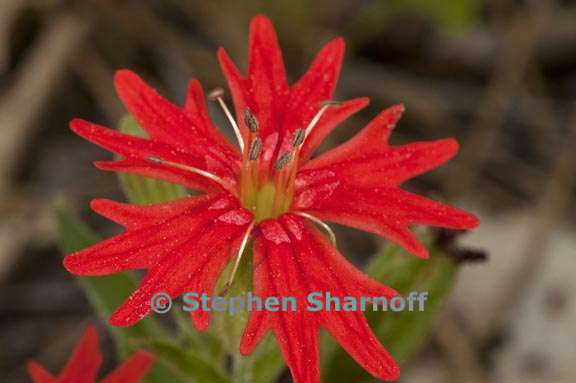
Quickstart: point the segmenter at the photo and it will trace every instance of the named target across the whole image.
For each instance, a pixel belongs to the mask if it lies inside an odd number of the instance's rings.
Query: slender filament
[[[221,292],[220,295],[225,295],[229,290],[233,283],[234,279],[239,267],[243,254],[248,242],[248,240],[256,222],[252,222],[246,231],[243,238],[234,263],[233,268],[230,275]]]
[[[204,170],[200,169],[190,166],[166,160],[156,157],[147,157],[147,160],[160,164],[187,171],[207,178],[217,183],[227,190],[236,196],[236,192],[232,189],[228,183],[218,176]]]
[[[223,110],[233,129],[237,139],[241,152],[245,151],[244,150],[244,141],[242,135],[238,126],[232,114],[225,103],[222,97],[224,93],[224,90],[220,88],[216,88],[208,95],[209,99],[217,101]]]
[[[323,228],[327,233],[329,237],[331,242],[335,245],[336,245],[336,236],[332,229],[326,223],[314,216],[310,214],[303,212],[294,212],[293,214],[301,216],[315,223]]]
[[[327,110],[331,107],[341,105],[341,103],[336,101],[328,101],[321,104],[321,107],[317,113],[310,122],[306,128],[304,138],[302,142],[307,138],[320,119],[326,111]]]

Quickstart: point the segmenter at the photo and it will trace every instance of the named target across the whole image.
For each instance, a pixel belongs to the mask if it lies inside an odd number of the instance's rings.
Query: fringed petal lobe
[[[300,152],[300,164],[305,164],[310,158],[314,151],[331,132],[341,123],[357,112],[365,107],[369,104],[369,98],[363,97],[343,102],[343,104],[338,106],[329,108],[306,139]]]
[[[408,227],[413,224],[424,224],[441,227],[459,229],[469,229],[478,226],[478,221],[475,216],[459,209],[395,188],[360,187],[343,182],[329,188],[322,186],[316,186],[303,191],[295,198],[294,209],[307,212],[321,219],[350,226],[376,234],[397,243],[413,254],[423,258],[428,258],[428,251],[410,232]]]
[[[241,342],[241,352],[248,355],[269,329],[274,333],[296,383],[318,383],[320,379],[319,364],[319,328],[326,328],[361,365],[377,378],[394,381],[398,376],[398,367],[392,358],[378,342],[370,330],[361,312],[323,311],[313,312],[307,309],[308,294],[315,292],[327,292],[336,297],[382,296],[391,297],[396,295],[396,291],[370,279],[347,262],[329,242],[314,228],[297,216],[287,214],[276,220],[264,221],[260,226],[254,243],[254,292],[261,297],[295,297],[297,304],[297,310],[252,312]]]
[[[104,200],[96,200],[93,204],[95,210],[125,226],[127,231],[90,247],[67,256],[64,261],[65,268],[78,275],[104,275],[134,269],[147,269],[148,271],[139,288],[113,315],[111,320],[113,324],[123,326],[132,325],[150,311],[150,300],[155,293],[164,292],[174,297],[189,291],[211,294],[217,279],[238,246],[238,240],[244,233],[252,219],[252,214],[241,207],[236,199],[228,195],[205,195],[162,204],[145,206],[131,206]],[[208,323],[208,315],[199,312],[192,317],[199,328],[205,328]]]
[[[153,354],[145,351],[138,351],[101,381],[101,383],[138,383],[144,378],[154,363],[155,357]]]
[[[108,171],[123,172],[165,181],[184,186],[190,189],[211,193],[221,193],[224,191],[235,192],[236,178],[222,178],[225,182],[226,188],[221,184],[201,175],[185,170],[146,160],[135,158],[127,158],[122,160],[112,161],[95,161],[94,164],[98,169]]]
[[[300,169],[295,183],[296,191],[292,206],[294,210],[310,213],[321,219],[347,225],[380,235],[399,244],[412,253],[425,259],[429,253],[410,232],[408,226],[415,224],[420,224],[459,229],[469,229],[478,226],[478,218],[466,212],[402,190],[400,186],[409,179],[437,167],[454,156],[459,148],[457,142],[453,138],[428,142],[418,142],[401,146],[389,146],[388,139],[404,108],[399,105],[385,110],[349,141],[307,163]]]
[[[250,92],[252,102],[248,105],[256,115],[261,125],[260,134],[264,137],[273,132],[282,116],[285,98],[288,92],[288,85],[282,55],[274,28],[270,20],[261,15],[253,18],[250,25],[248,79],[250,83]]]
[[[82,338],[68,362],[66,366],[58,377],[54,377],[42,367],[34,361],[28,362],[28,371],[34,382],[35,383],[95,383],[99,368],[103,359],[98,342],[98,335],[94,326],[89,326],[84,333]],[[153,354],[145,351],[137,351],[132,357],[106,377],[101,383],[140,383],[152,365],[155,358]]]
[[[239,155],[228,145],[222,145],[219,139],[214,139],[214,134],[205,134],[213,129],[209,121],[204,121],[209,117],[205,115],[196,115],[194,124],[185,111],[189,108],[182,109],[163,98],[152,88],[145,83],[139,76],[128,70],[121,70],[116,73],[115,80],[117,92],[130,113],[134,116],[145,130],[151,135],[152,139],[168,144],[175,148],[201,156],[206,156],[206,148],[217,147],[222,151],[223,155],[219,160],[231,162],[238,161]],[[198,110],[202,110],[202,104],[197,105]],[[189,100],[188,107],[195,101]]]
[[[58,378],[59,383],[80,383],[84,382],[88,383],[94,382],[103,359],[102,355],[99,348],[97,332],[95,326],[89,326],[64,369],[61,373]]]
[[[34,361],[29,361],[27,365],[27,370],[34,383],[58,383],[57,378],[52,375],[41,366]]]
[[[320,109],[320,102],[332,99],[340,71],[345,47],[344,40],[338,37],[322,48],[304,75],[293,86],[288,86],[284,66],[275,31],[270,21],[265,16],[255,16],[250,27],[249,62],[248,75],[244,78],[224,50],[220,48],[218,55],[221,67],[232,93],[238,122],[244,136],[248,134],[242,115],[248,107],[257,118],[260,124],[259,135],[264,142],[263,153],[273,153],[262,160],[262,169],[267,170],[278,155],[290,150],[294,132],[299,128],[305,128]],[[303,151],[304,155],[303,160],[308,158],[324,137],[339,123],[367,104],[367,99],[351,100],[344,105],[328,112],[318,123]]]

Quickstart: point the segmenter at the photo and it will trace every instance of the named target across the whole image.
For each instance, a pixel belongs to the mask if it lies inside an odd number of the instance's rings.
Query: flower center
[[[328,108],[336,104],[332,102],[322,103],[319,110],[305,129],[300,128],[288,133],[288,145],[281,145],[280,148],[286,148],[279,151],[274,161],[267,162],[262,159],[263,140],[259,135],[259,124],[256,117],[248,107],[244,112],[244,121],[249,132],[245,137],[248,141],[244,143],[243,137],[238,143],[242,149],[242,167],[240,181],[240,199],[244,207],[254,212],[256,223],[268,218],[276,218],[289,210],[294,194],[294,187],[298,166],[300,151],[307,137]],[[228,116],[229,114],[225,105],[220,98],[219,102]],[[233,125],[236,132],[237,126],[234,121]],[[241,134],[236,137],[242,138]]]
[[[155,157],[147,157],[149,161],[154,162],[184,170],[206,177],[218,183],[225,189],[238,196],[243,206],[254,213],[256,223],[269,218],[276,218],[289,210],[294,194],[294,188],[298,167],[300,151],[306,140],[328,108],[341,104],[333,101],[328,101],[321,103],[318,111],[309,122],[306,128],[298,128],[289,133],[287,142],[285,136],[280,143],[280,148],[274,160],[265,161],[261,156],[263,149],[263,141],[259,134],[259,123],[256,117],[248,107],[244,111],[244,122],[248,130],[247,134],[243,135],[239,127],[223,99],[224,92],[220,87],[209,93],[208,98],[217,102],[223,110],[234,130],[242,156],[239,191],[228,182],[214,174],[204,170]]]
[[[250,131],[247,148],[244,152],[240,182],[240,199],[244,207],[253,211],[257,222],[270,218],[275,218],[288,211],[292,200],[294,189],[294,181],[297,169],[299,146],[293,146],[290,151],[278,156],[274,163],[263,163],[260,155],[262,143],[256,132]],[[248,108],[246,114],[250,114]]]

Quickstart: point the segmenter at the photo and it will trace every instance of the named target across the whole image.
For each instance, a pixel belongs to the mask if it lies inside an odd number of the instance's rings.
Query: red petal
[[[268,297],[295,297],[298,303],[297,311],[253,311],[243,336],[240,349],[243,354],[250,353],[268,329],[272,330],[279,344],[296,383],[319,383],[319,350],[318,335],[320,327],[325,327],[361,365],[377,378],[394,381],[398,376],[398,366],[371,333],[361,312],[347,312],[327,311],[313,312],[306,309],[307,296],[313,292],[328,292],[337,297],[382,296],[390,297],[397,294],[391,289],[370,279],[347,262],[327,240],[311,226],[299,217],[285,214],[278,220],[270,220],[262,222],[256,235],[254,246],[254,294],[264,299]]]
[[[96,199],[91,202],[91,208],[101,215],[129,229],[136,229],[149,226],[162,224],[169,219],[183,214],[187,212],[190,213],[192,209],[197,208],[204,210],[208,203],[213,203],[214,199],[213,195],[204,195],[185,198],[158,204],[144,205],[134,205],[125,203],[121,203],[106,199]]]
[[[360,311],[355,311],[351,312],[339,312],[334,315],[330,315],[330,320],[326,322],[326,329],[335,339],[350,355],[354,359],[369,373],[379,379],[387,381],[396,381],[399,377],[400,372],[398,366],[390,354],[385,350],[371,330],[365,317]]]
[[[320,108],[320,102],[332,99],[339,75],[345,48],[345,44],[343,38],[336,38],[324,46],[318,54],[307,71],[298,82],[293,85],[290,90],[290,94],[286,108],[287,111],[284,117],[284,125],[286,130],[292,131],[300,127],[306,127],[310,121]]]
[[[98,371],[103,359],[98,343],[98,335],[94,326],[89,326],[66,366],[59,376],[58,381],[62,383],[91,383],[95,381]]]
[[[189,158],[176,151],[169,145],[129,135],[80,119],[75,119],[70,122],[70,128],[80,136],[97,145],[112,152],[128,157],[137,157],[144,158],[152,156],[163,157],[168,157],[166,159],[175,161],[180,160],[189,160],[195,157],[186,156]]]
[[[100,248],[83,250],[92,256],[81,254],[82,258],[72,267],[75,272],[87,270],[93,273],[101,267],[106,271],[114,272],[115,268],[141,266],[139,263],[153,262],[146,267],[149,269],[138,290],[131,295],[122,306],[112,314],[111,323],[117,326],[126,326],[134,324],[150,312],[150,299],[158,292],[164,292],[174,298],[188,291],[212,294],[216,281],[239,245],[239,240],[244,234],[253,217],[251,213],[237,206],[223,205],[221,200],[217,200],[202,211],[196,208],[193,212],[187,213],[188,221],[163,222],[159,224],[159,231],[167,230],[168,245],[163,248],[157,238],[163,235],[137,229],[133,238],[141,241],[139,248],[132,240],[126,245],[122,236],[112,238],[107,253]],[[198,311],[193,314],[193,320],[198,328],[203,329],[208,325],[208,314]],[[152,243],[148,243],[147,235],[153,236]],[[92,258],[96,258],[95,263],[89,263]],[[72,265],[68,261],[67,268]]]
[[[230,185],[229,190],[224,188],[218,183],[206,177],[184,170],[136,158],[128,158],[123,160],[113,161],[95,161],[94,164],[98,169],[109,171],[115,171],[128,173],[165,181],[184,186],[190,189],[206,192],[220,193],[223,191],[227,191],[235,190],[236,178],[224,178],[225,182]]]
[[[225,77],[233,99],[237,118],[236,120],[244,136],[246,136],[248,130],[242,118],[238,118],[243,115],[244,111],[250,102],[253,108],[253,102],[248,100],[251,98],[250,91],[251,85],[249,79],[244,79],[240,72],[223,48],[219,48],[218,53],[218,58],[221,69]]]
[[[153,354],[145,351],[138,351],[127,360],[123,364],[108,375],[101,383],[139,383],[145,376],[154,363],[155,357]]]
[[[93,204],[93,208],[98,212],[113,219],[126,226],[129,230],[121,234],[108,239],[88,248],[69,255],[64,259],[64,265],[71,272],[78,275],[105,275],[133,269],[151,268],[174,249],[190,240],[188,233],[192,233],[201,229],[221,215],[238,207],[238,203],[231,197],[209,195],[205,196],[190,197],[176,201],[147,206],[131,206],[114,203],[110,201],[104,202],[96,200]],[[123,210],[122,217],[119,209]],[[128,219],[127,214],[133,216]]]
[[[288,93],[288,84],[281,52],[273,25],[265,16],[259,15],[252,19],[250,26],[248,78],[251,84],[250,90],[252,102],[248,105],[259,120],[260,126],[260,135],[264,137],[276,130],[284,109],[284,100]]]
[[[343,144],[329,151],[315,159],[306,165],[306,168],[318,168],[337,163],[347,161],[352,158],[362,157],[376,153],[381,153],[387,150],[389,137],[393,129],[400,118],[404,110],[403,105],[396,105],[385,110],[372,120],[368,125],[352,138]]]
[[[30,376],[35,383],[58,383],[58,380],[41,366],[34,361],[29,361],[27,365],[27,369]]]
[[[291,149],[293,134],[297,128],[305,128],[319,110],[321,101],[332,99],[341,66],[345,43],[340,37],[327,44],[319,53],[308,70],[296,84],[288,88],[284,66],[275,32],[270,21],[263,16],[258,16],[253,19],[250,30],[250,51],[248,75],[244,78],[223,49],[219,50],[219,61],[233,96],[238,122],[244,135],[248,134],[242,117],[246,108],[250,108],[260,122],[259,135],[263,141],[262,158],[266,152],[270,158],[261,160],[261,169],[268,169],[279,153]],[[358,99],[329,111],[319,122],[304,149],[304,159],[307,159],[318,144],[337,124],[365,105],[367,99]]]
[[[239,202],[231,196],[209,195],[187,198],[183,200],[148,206],[132,206],[101,200],[94,201],[93,208],[129,228],[126,232],[65,257],[64,265],[72,273],[82,275],[104,275],[132,269],[149,269],[140,287],[113,315],[111,321],[115,325],[124,326],[131,325],[146,315],[150,309],[150,300],[156,292],[165,292],[174,298],[187,291],[211,294],[218,277],[240,243],[238,239],[242,237],[253,217],[251,213],[239,206]],[[209,318],[206,313],[198,312],[192,316],[198,328],[206,328]]]
[[[306,139],[300,152],[300,163],[302,164],[306,163],[314,151],[331,132],[341,123],[360,110],[367,106],[369,102],[368,98],[364,97],[344,102],[342,105],[328,109]]]
[[[250,25],[249,46],[249,65],[248,72],[250,77],[265,73],[264,77],[266,78],[267,82],[266,86],[270,88],[275,94],[284,92],[288,86],[281,50],[279,46],[274,26],[268,18],[262,15],[257,15],[252,20]]]
[[[337,38],[324,46],[316,57],[308,70],[297,83],[291,87],[289,96],[286,101],[285,109],[282,120],[279,126],[281,135],[281,143],[278,153],[282,153],[292,150],[293,132],[299,128],[305,128],[310,122],[320,109],[320,102],[332,99],[338,78],[345,48],[345,44],[343,38]]]
[[[298,186],[304,188],[328,181],[332,178],[331,182],[337,179],[351,185],[366,187],[396,187],[408,180],[437,167],[449,160],[457,153],[458,145],[454,139],[444,139],[436,141],[417,142],[402,146],[384,148],[377,153],[351,154],[347,157],[343,156],[337,160],[328,162],[321,156],[318,161],[314,160],[303,167],[299,174]],[[332,173],[332,177],[326,176]]]
[[[288,95],[289,90],[281,52],[273,25],[265,16],[260,15],[253,18],[250,27],[248,76],[244,78],[223,49],[219,50],[218,55],[221,67],[232,93],[238,124],[245,136],[248,130],[242,117],[246,108],[250,108],[259,121],[259,134],[263,139],[279,129],[279,124],[285,105],[285,99]]]
[[[233,180],[230,184],[234,185],[239,174],[240,156],[238,152],[214,127],[208,115],[203,92],[197,82],[191,82],[187,104],[184,110],[168,102],[134,73],[125,70],[117,72],[115,80],[118,92],[128,109],[151,136],[150,138],[133,137],[95,124],[80,120],[73,120],[70,125],[73,130],[82,137],[124,157],[147,162],[147,157],[155,157],[207,171],[220,177]],[[180,170],[177,174],[181,176],[186,173],[191,180],[187,183],[195,184],[198,175]],[[166,174],[177,170],[173,166],[156,164],[156,168],[162,168]]]
[[[236,157],[239,162],[240,159],[240,154],[238,151],[224,136],[214,125],[208,111],[205,95],[199,80],[192,80],[189,84],[185,107],[184,110],[186,114],[194,126],[207,138],[219,146],[232,157]]]
[[[111,129],[79,119],[75,119],[70,122],[71,129],[79,135],[92,142],[110,151],[119,154],[129,160],[134,160],[146,167],[162,169],[164,173],[171,174],[173,178],[177,177],[179,183],[186,185],[214,184],[215,182],[191,172],[166,165],[147,160],[150,157],[154,157],[207,171],[227,180],[233,185],[236,179],[235,166],[227,162],[226,158],[215,148],[203,149],[204,154],[200,156],[179,150],[164,143],[127,135]],[[202,182],[197,180],[203,178]]]
[[[185,112],[159,95],[155,90],[150,87],[136,74],[127,70],[121,70],[116,73],[115,82],[118,93],[130,113],[138,120],[141,125],[154,139],[185,151],[194,153],[200,156],[205,154],[206,147],[219,146],[228,160],[236,162],[239,158],[239,154],[228,146],[220,146],[218,141],[208,140],[213,136],[205,134],[210,121],[204,121],[201,128],[190,120]],[[196,116],[196,120],[200,119],[200,116]]]
[[[403,111],[403,106],[397,105],[384,111],[355,136],[345,143],[309,162],[300,169],[296,181],[296,192],[292,205],[293,209],[310,213],[322,219],[347,225],[378,234],[401,245],[409,251],[426,259],[428,252],[409,231],[408,226],[414,224],[425,224],[442,227],[464,229],[475,228],[479,224],[476,217],[468,213],[404,191],[399,188],[402,183],[445,162],[455,155],[458,149],[458,143],[452,139],[447,139],[430,142],[418,142],[398,147],[388,146],[388,140],[391,132]]]
[[[294,202],[294,208],[310,213],[321,219],[350,226],[374,233],[399,244],[415,255],[425,258],[428,257],[428,252],[407,229],[410,224],[425,224],[442,227],[462,229],[469,229],[478,226],[478,221],[476,217],[464,211],[443,204],[402,190],[398,188],[370,188],[347,184],[347,180],[334,186],[328,190],[323,186],[316,186],[299,193]]]

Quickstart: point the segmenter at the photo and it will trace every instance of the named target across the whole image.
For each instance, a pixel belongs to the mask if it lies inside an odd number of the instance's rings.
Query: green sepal
[[[162,360],[176,370],[182,375],[194,379],[195,382],[227,383],[231,382],[230,378],[220,365],[208,358],[203,354],[201,349],[191,349],[188,347],[183,347],[178,344],[173,343],[162,340],[153,340],[149,342],[151,350],[157,354]]]

